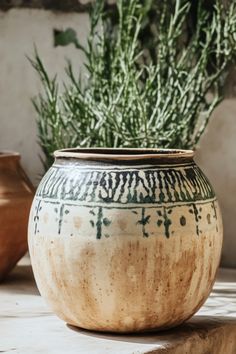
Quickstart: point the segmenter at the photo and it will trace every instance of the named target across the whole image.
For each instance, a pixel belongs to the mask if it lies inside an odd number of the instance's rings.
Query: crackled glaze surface
[[[102,162],[98,159],[83,159],[63,156],[59,157],[40,183],[32,206],[29,227],[29,245],[34,272],[39,289],[59,317],[71,324],[90,329],[108,331],[126,332],[171,327],[184,321],[196,312],[206,299],[212,287],[219,261],[222,243],[222,224],[220,210],[213,190],[207,179],[191,158],[187,159],[177,158],[166,161],[152,155],[144,159],[125,161],[114,159]]]

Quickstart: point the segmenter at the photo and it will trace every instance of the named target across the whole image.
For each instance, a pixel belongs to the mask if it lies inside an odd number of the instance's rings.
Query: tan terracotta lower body
[[[178,232],[168,239],[163,236],[152,235],[146,238],[138,236],[120,235],[98,240],[93,237],[65,237],[58,235],[54,237],[43,234],[30,237],[30,250],[33,267],[37,283],[41,293],[58,316],[69,324],[92,330],[122,332],[132,332],[155,329],[164,329],[180,324],[194,314],[207,298],[212,287],[219,262],[222,243],[222,225],[219,217],[218,227],[220,232],[216,234],[211,228],[201,235],[191,234],[191,228],[183,232]]]

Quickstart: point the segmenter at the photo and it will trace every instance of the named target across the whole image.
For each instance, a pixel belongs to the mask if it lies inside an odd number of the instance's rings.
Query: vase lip
[[[8,150],[0,150],[0,160],[3,159],[10,159],[8,158],[20,159],[20,153],[14,151]]]
[[[192,160],[194,155],[194,150],[174,149],[150,148],[99,148],[95,147],[93,148],[72,148],[57,150],[53,153],[55,158],[67,158],[91,160],[117,160],[121,161],[134,160],[146,160],[151,159],[177,161],[188,160]]]

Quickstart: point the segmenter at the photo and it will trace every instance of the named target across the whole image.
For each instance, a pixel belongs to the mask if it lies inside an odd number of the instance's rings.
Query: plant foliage
[[[69,41],[74,43],[85,55],[85,70],[79,79],[74,75],[72,65],[68,63],[66,70],[70,80],[61,91],[56,77],[50,78],[37,52],[31,62],[38,73],[43,84],[43,93],[33,100],[38,116],[38,126],[40,143],[46,156],[47,167],[51,164],[53,150],[66,147],[131,147],[194,148],[198,142],[207,124],[212,112],[221,100],[220,89],[228,69],[228,64],[233,61],[236,51],[236,4],[234,0],[226,7],[219,1],[213,1],[210,11],[205,8],[203,0],[194,1],[182,0],[157,2],[153,0],[117,0],[115,7],[112,11],[105,5],[104,0],[96,0],[90,14],[90,31],[86,47],[82,46],[73,29],[67,29],[65,33]],[[59,44],[66,45],[63,36],[59,33]]]

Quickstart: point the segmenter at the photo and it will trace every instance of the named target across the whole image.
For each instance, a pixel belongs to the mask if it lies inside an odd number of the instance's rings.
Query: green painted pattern
[[[213,189],[207,179],[196,165],[191,164],[181,168],[159,167],[146,169],[122,171],[118,170],[89,170],[81,169],[77,166],[71,166],[71,168],[57,167],[53,166],[44,177],[37,191],[37,196],[40,197],[54,200],[90,202],[93,203],[117,203],[128,204],[132,203],[157,204],[180,202],[193,202],[211,199],[215,196]]]
[[[142,236],[146,238],[150,236],[148,229],[151,221],[150,210],[156,209],[155,223],[157,230],[162,230],[166,238],[170,238],[175,233],[172,229],[172,213],[175,208],[187,206],[187,213],[193,216],[196,227],[196,235],[201,236],[201,204],[210,203],[212,211],[207,217],[206,223],[211,224],[213,219],[217,221],[217,212],[215,204],[215,194],[207,179],[195,164],[191,163],[182,166],[154,166],[135,169],[128,168],[124,170],[110,168],[106,170],[97,168],[88,169],[77,166],[54,166],[50,169],[41,182],[37,191],[35,201],[34,221],[35,225],[35,234],[39,233],[40,216],[42,212],[42,205],[54,204],[55,219],[58,224],[58,235],[63,234],[63,221],[71,207],[82,208],[90,208],[87,223],[94,231],[98,240],[103,237],[110,237],[109,228],[113,222],[106,214],[106,210],[128,210],[137,216],[136,226],[140,226]],[[188,214],[179,216],[179,227],[185,228],[188,221]]]

